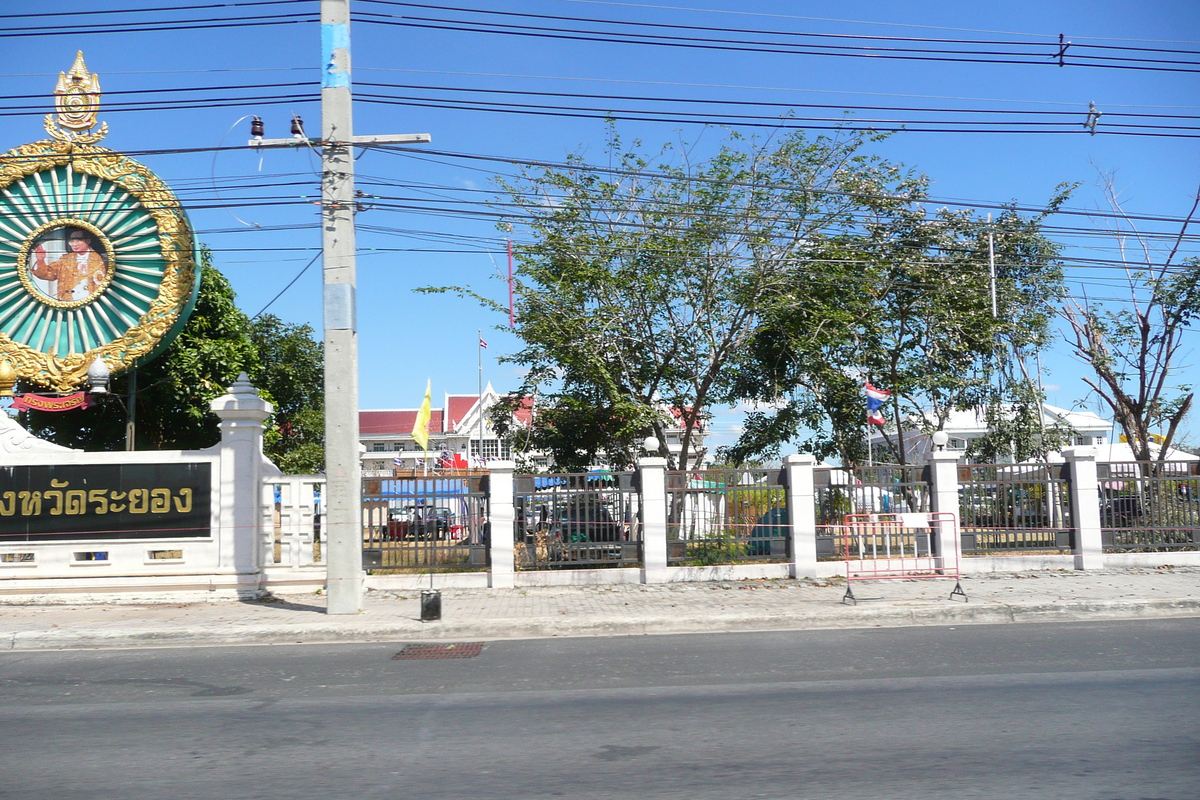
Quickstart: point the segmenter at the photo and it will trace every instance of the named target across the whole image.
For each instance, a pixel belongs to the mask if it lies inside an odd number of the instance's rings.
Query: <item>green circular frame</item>
[[[190,225],[175,196],[151,171],[133,160],[105,148],[50,140],[21,147],[0,157],[0,358],[10,361],[21,379],[57,391],[74,391],[84,383],[88,366],[101,357],[115,374],[156,356],[181,329],[194,305],[200,277]],[[63,226],[86,229],[108,257],[107,282],[82,300],[56,300],[34,285],[29,273],[33,246],[46,232]]]

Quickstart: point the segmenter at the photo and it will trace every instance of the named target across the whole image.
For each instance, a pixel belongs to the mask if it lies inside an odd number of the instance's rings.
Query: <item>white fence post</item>
[[[489,577],[489,586],[493,588],[512,588],[515,584],[514,544],[515,538],[514,525],[515,521],[514,504],[514,474],[515,466],[512,461],[493,461],[488,463],[489,470],[488,493],[489,550],[491,563]]]
[[[641,583],[665,583],[667,579],[667,524],[666,459],[659,457],[644,457],[638,461],[642,515],[643,565]]]
[[[936,552],[943,567],[959,564],[961,559],[961,544],[959,510],[959,490],[957,464],[958,456],[957,452],[935,451],[928,455],[931,478],[931,511],[938,513],[948,513],[953,515],[951,523],[939,522],[931,532],[937,544]]]
[[[274,468],[263,454],[263,424],[273,411],[272,405],[262,398],[243,371],[225,395],[211,401],[210,408],[220,419],[221,442],[214,448],[221,460],[221,479],[217,498],[220,505],[220,535],[232,541],[232,547],[221,555],[222,566],[244,574],[261,574],[261,528],[263,517],[261,510],[263,480]]]
[[[817,578],[816,524],[814,478],[815,458],[809,454],[792,454],[783,459],[786,473],[786,495],[792,557],[791,578]]]
[[[1073,542],[1074,565],[1076,570],[1092,570],[1103,568],[1103,552],[1096,457],[1096,450],[1091,447],[1077,447],[1064,450],[1063,454],[1070,470],[1070,496],[1072,520],[1074,529]]]

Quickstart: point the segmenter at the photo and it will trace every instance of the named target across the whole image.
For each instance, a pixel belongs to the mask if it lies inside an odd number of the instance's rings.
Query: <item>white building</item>
[[[364,476],[380,473],[392,474],[394,469],[411,470],[426,466],[436,468],[465,469],[482,466],[489,460],[510,459],[514,457],[508,444],[498,437],[487,414],[500,398],[490,383],[484,391],[481,404],[479,395],[445,395],[442,406],[431,408],[430,420],[427,426],[429,444],[428,453],[413,439],[412,433],[419,409],[361,410],[359,414],[359,432],[363,450],[361,457]],[[532,418],[530,408],[521,408],[516,415],[519,423],[528,424]]]
[[[1071,446],[1098,446],[1098,455],[1109,456],[1099,460],[1134,460],[1127,444],[1123,446],[1129,457],[1119,458],[1121,448],[1112,446],[1109,440],[1112,423],[1089,411],[1073,411],[1046,404],[1042,404],[1043,425],[1048,430],[1058,426],[1066,426],[1075,432]],[[960,461],[965,461],[966,453],[972,442],[985,436],[988,430],[984,408],[950,412],[943,429],[949,437],[945,450],[960,452]],[[920,431],[906,429],[904,433],[904,446],[907,463],[919,463],[925,459],[932,447],[929,435]],[[876,461],[892,461],[891,453],[882,432],[875,429],[870,441]],[[1050,454],[1051,460],[1062,460],[1056,451]],[[889,428],[889,438],[895,439],[894,428]],[[930,428],[935,421],[929,416]]]

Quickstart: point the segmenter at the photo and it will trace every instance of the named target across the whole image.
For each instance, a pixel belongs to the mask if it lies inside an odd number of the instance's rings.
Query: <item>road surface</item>
[[[61,798],[393,798],[436,800],[540,798],[843,798],[858,800],[917,798],[1035,798],[1117,800],[1200,798],[1200,619],[506,641],[487,643],[475,657],[393,660],[405,643],[0,653],[0,798]]]

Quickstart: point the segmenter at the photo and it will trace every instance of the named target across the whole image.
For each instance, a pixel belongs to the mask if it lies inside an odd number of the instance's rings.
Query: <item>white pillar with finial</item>
[[[260,573],[259,555],[261,486],[263,479],[279,472],[263,454],[264,423],[274,411],[272,404],[261,397],[243,371],[226,394],[212,401],[211,409],[220,419],[221,442],[214,448],[220,456],[220,484],[215,499],[219,504],[220,529],[214,533],[220,542],[219,565],[221,569],[232,569],[240,575]]]

